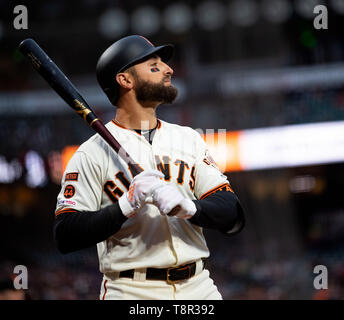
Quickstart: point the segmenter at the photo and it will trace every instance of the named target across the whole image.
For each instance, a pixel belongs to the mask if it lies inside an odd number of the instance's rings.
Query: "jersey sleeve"
[[[81,151],[77,151],[70,160],[64,173],[61,183],[61,189],[58,195],[55,213],[56,216],[64,212],[83,211],[95,211],[100,209],[102,192],[101,173],[100,166],[94,163],[87,154]]]
[[[206,144],[199,134],[197,132],[197,149],[197,158],[195,164],[195,183],[194,194],[197,199],[201,200],[214,193],[220,190],[224,190],[233,192],[230,183],[225,175],[219,170],[208,149]]]

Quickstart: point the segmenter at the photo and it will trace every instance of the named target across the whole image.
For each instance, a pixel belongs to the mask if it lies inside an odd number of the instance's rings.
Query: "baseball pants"
[[[169,284],[165,281],[161,280],[136,280],[128,278],[118,278],[112,276],[104,275],[101,287],[100,296],[100,300],[222,300],[222,297],[213,281],[209,276],[209,270],[204,269],[190,279],[179,281],[173,284]]]

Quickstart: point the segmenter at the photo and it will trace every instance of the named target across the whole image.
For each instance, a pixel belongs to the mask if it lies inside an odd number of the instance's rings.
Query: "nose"
[[[165,68],[164,74],[167,75],[168,75],[172,76],[174,71],[173,70],[170,66],[165,63],[164,62]]]

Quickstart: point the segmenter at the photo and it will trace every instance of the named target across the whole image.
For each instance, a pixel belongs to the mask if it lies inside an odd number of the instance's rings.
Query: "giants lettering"
[[[179,171],[177,179],[177,183],[179,184],[183,184],[184,182],[184,178],[185,166],[188,170],[189,168],[189,167],[187,163],[182,160],[177,159],[175,162],[175,165],[179,166]]]
[[[156,155],[155,158],[157,169],[163,173],[165,181],[171,181],[171,170],[170,157],[168,156],[162,156],[162,161],[160,157],[161,156]],[[176,182],[181,185],[184,183],[185,167],[188,171],[190,169],[189,165],[185,161],[178,159],[173,163],[177,166],[179,166],[178,174],[176,178]],[[190,180],[189,185],[191,190],[193,191],[194,187],[195,178],[192,174],[194,174],[194,166],[193,169],[192,173],[190,177],[193,181]]]
[[[108,180],[104,185],[103,189],[106,194],[113,203],[117,202],[120,197],[129,189],[130,185],[130,181],[126,177],[122,171],[120,171],[114,175],[116,179],[112,180]],[[164,181],[171,181],[171,160],[169,156],[162,156],[162,161],[160,156],[155,156],[156,165],[157,169],[164,174]],[[176,178],[176,182],[181,185],[184,183],[185,169],[190,170],[189,164],[182,160],[178,159],[173,164],[179,167],[178,174]],[[195,167],[193,166],[191,170],[189,185],[191,191],[194,191],[195,181]],[[117,186],[120,182],[121,187]]]
[[[106,194],[113,203],[117,202],[119,198],[123,195],[124,191],[118,187],[114,181],[110,180],[108,180],[104,185],[103,189]],[[128,191],[130,184],[130,183],[128,179],[127,179],[122,171],[119,171],[115,176],[122,184]]]
[[[169,156],[163,156],[163,161],[161,161],[160,157],[156,155],[155,158],[157,169],[161,171],[164,175],[165,177],[165,181],[169,181],[171,180],[170,165],[170,160]]]

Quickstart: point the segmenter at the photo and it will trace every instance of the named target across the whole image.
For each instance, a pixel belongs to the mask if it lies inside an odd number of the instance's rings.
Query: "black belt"
[[[192,262],[194,263],[187,264],[180,266],[161,269],[162,268],[146,268],[146,280],[164,280],[170,283],[177,281],[185,280],[190,278],[195,275],[196,269],[196,262]],[[122,271],[119,273],[119,277],[134,278],[135,269],[130,270]],[[205,259],[202,259],[202,265],[203,263],[202,270],[205,266]]]

